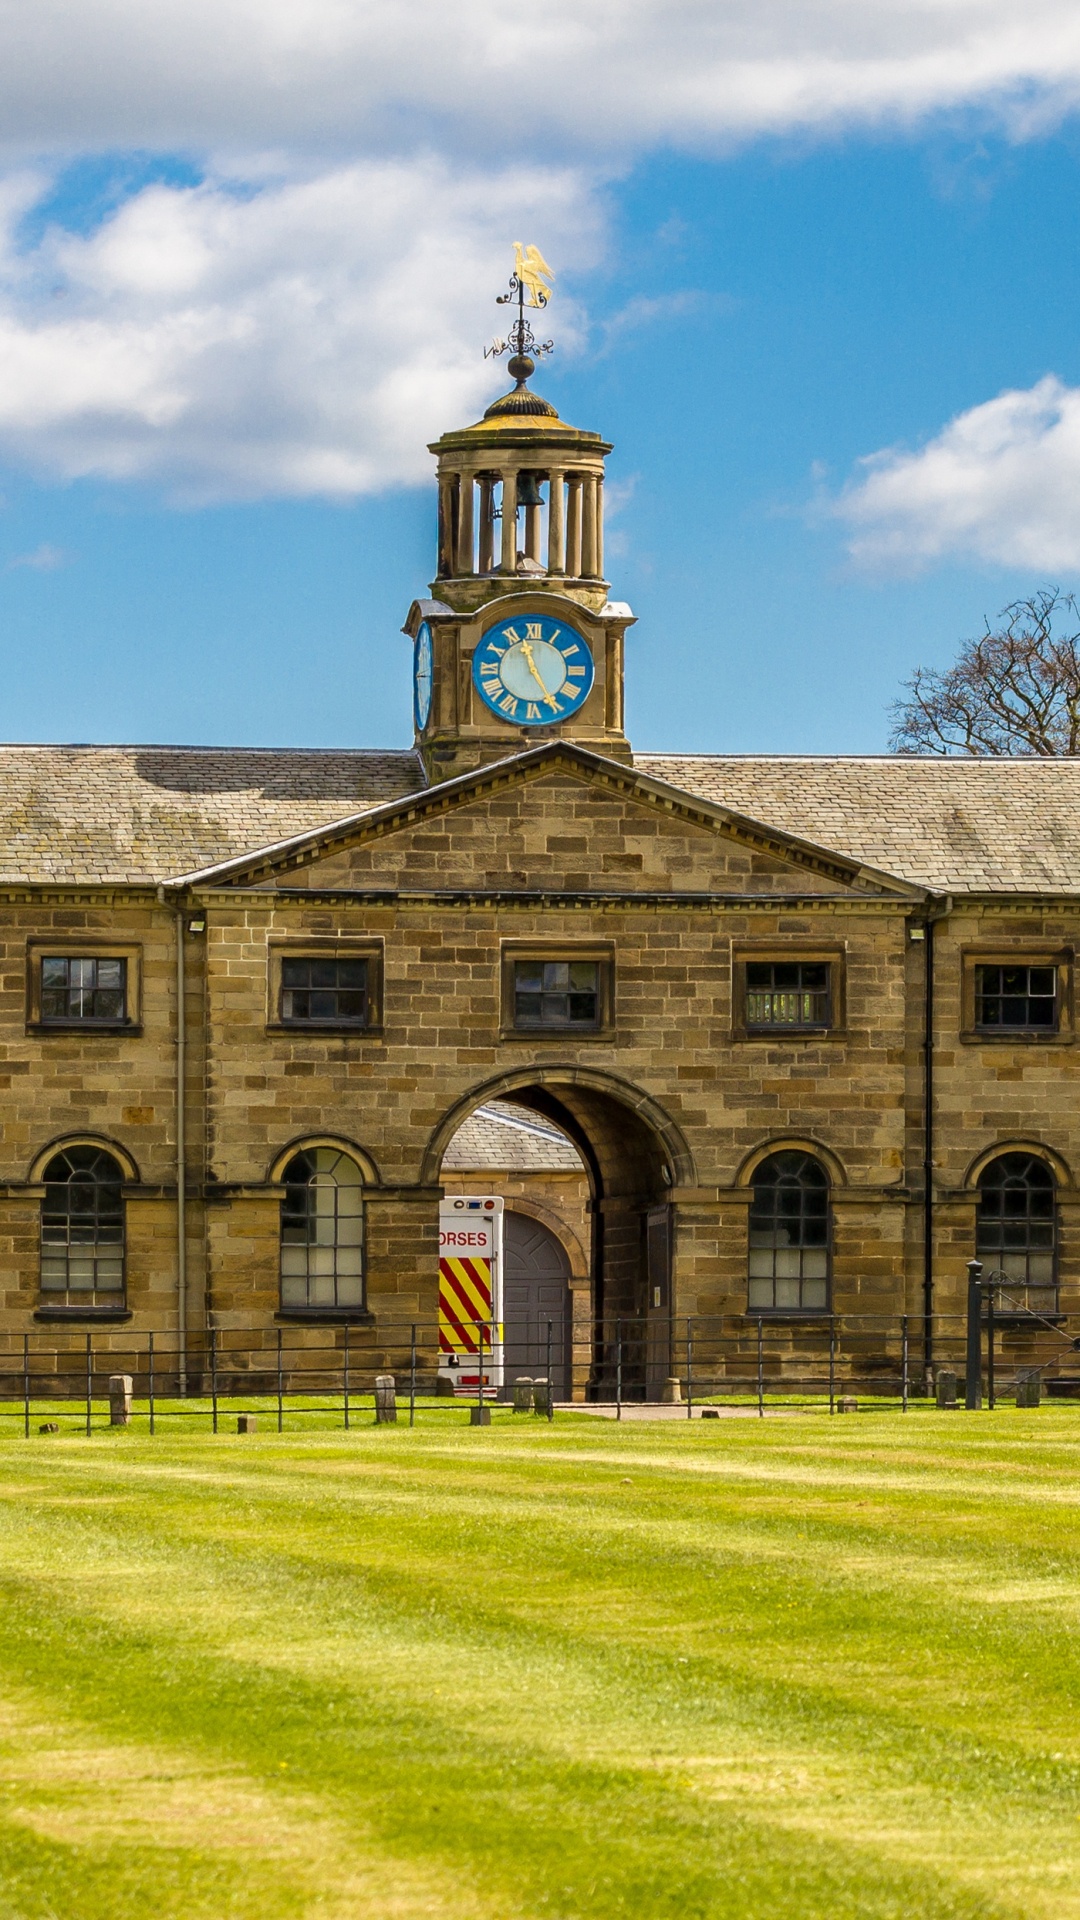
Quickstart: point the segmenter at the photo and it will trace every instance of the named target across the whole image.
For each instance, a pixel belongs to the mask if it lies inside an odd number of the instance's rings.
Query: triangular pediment
[[[919,900],[919,888],[561,740],[528,751],[396,801],[182,878],[175,885],[338,890],[430,889],[478,892],[559,892],[734,895],[867,895]]]

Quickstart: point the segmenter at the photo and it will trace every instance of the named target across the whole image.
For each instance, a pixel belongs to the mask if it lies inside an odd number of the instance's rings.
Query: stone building
[[[413,661],[415,742],[400,752],[61,747],[0,749],[0,1328],[9,1346],[46,1327],[61,1341],[168,1333],[195,1365],[210,1327],[235,1349],[300,1331],[393,1360],[405,1325],[435,1322],[439,1193],[467,1177],[470,1115],[532,1115],[530,1139],[569,1142],[561,1200],[551,1198],[560,1167],[483,1162],[509,1200],[564,1247],[577,1391],[606,1391],[616,1319],[648,1324],[651,1361],[638,1363],[639,1389],[670,1371],[689,1316],[720,1371],[764,1323],[793,1353],[833,1316],[851,1346],[856,1328],[910,1317],[920,1360],[955,1350],[966,1262],[976,1250],[1011,1281],[1016,1304],[1059,1326],[1080,1307],[1080,1112],[1073,953],[1080,922],[1080,766],[1072,761],[665,755],[632,750],[623,720],[624,642],[633,616],[603,578],[603,475],[609,444],[560,420],[516,362],[517,385],[477,423],[438,441],[438,576],[404,622]]]

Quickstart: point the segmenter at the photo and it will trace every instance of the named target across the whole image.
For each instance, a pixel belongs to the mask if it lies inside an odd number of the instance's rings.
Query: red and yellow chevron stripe
[[[444,1254],[439,1259],[439,1327],[440,1349],[443,1353],[474,1354],[491,1347],[492,1323],[491,1261],[482,1258],[465,1259]]]

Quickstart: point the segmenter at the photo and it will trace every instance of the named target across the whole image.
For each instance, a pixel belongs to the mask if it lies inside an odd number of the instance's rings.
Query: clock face
[[[425,620],[420,626],[417,632],[414,649],[414,715],[417,732],[423,731],[430,713],[432,692],[432,640],[430,627]]]
[[[587,698],[594,682],[594,664],[590,650],[582,635],[572,627],[547,616],[530,615],[510,618],[487,630],[475,651],[473,662],[473,682],[487,706],[500,718],[521,726],[556,724],[574,714]]]

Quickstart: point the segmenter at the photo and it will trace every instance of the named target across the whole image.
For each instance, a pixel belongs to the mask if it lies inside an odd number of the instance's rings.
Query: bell
[[[525,470],[518,473],[517,494],[517,504],[522,507],[538,507],[543,504],[540,489],[540,481],[542,476],[531,470]]]

